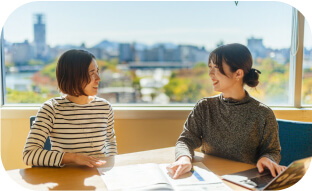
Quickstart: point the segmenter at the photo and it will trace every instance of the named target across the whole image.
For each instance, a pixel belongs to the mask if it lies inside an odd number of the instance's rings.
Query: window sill
[[[187,106],[182,106],[113,106],[115,119],[181,119],[185,120],[194,106]],[[277,118],[293,120],[304,121],[308,121],[312,122],[312,108],[299,108],[275,107],[271,107],[275,114]],[[40,106],[34,105],[30,106],[3,106],[1,109],[1,119],[15,119],[28,118],[36,115]]]
[[[113,106],[114,114],[114,119],[185,119],[193,108],[194,107],[186,107],[188,106],[180,107],[163,107],[143,106],[145,107],[140,106],[136,107],[132,106]],[[36,115],[40,106],[3,106],[1,109],[1,119],[9,119],[28,118]]]

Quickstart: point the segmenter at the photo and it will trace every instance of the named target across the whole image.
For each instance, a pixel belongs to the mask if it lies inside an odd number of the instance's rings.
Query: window
[[[312,42],[311,29],[307,21],[305,21],[304,36],[304,42],[303,61],[303,74],[302,93],[302,104],[311,106],[312,104]]]
[[[241,2],[237,3],[226,2],[34,2],[24,5],[11,14],[4,26],[5,84],[5,104],[24,103],[41,103],[52,97],[59,96],[55,75],[55,68],[58,57],[65,51],[72,48],[85,49],[93,53],[97,58],[97,62],[101,70],[101,82],[98,96],[106,98],[112,103],[129,104],[143,104],[164,105],[193,104],[201,98],[217,94],[212,88],[212,84],[208,75],[207,60],[210,52],[215,48],[223,44],[238,42],[247,46],[253,55],[254,67],[261,71],[260,84],[256,89],[248,89],[251,95],[271,106],[291,106],[293,103],[290,97],[290,54],[292,23],[292,7],[286,4],[278,2]],[[312,86],[308,79],[303,78],[304,84],[311,92]],[[310,95],[304,95],[303,103],[310,103],[305,101]]]

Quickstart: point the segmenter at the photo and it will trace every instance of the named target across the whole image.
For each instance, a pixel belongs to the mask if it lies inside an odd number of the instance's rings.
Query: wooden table
[[[7,171],[10,177],[23,186],[32,190],[106,190],[105,184],[101,178],[96,168],[91,168],[83,166],[69,165],[62,168],[42,167],[37,167],[11,170]],[[107,157],[103,159],[107,161],[105,167],[137,164],[144,163],[170,163],[174,162],[174,147],[166,148],[146,151],[117,155],[114,157]],[[199,152],[195,152],[195,156],[193,162],[203,162],[211,171],[220,176],[226,174],[233,173],[254,168],[256,167],[253,165],[228,160],[204,154]],[[224,181],[229,186],[234,190],[248,190],[234,184]]]

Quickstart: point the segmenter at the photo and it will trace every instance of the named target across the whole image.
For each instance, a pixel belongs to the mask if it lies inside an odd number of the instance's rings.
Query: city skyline
[[[179,68],[190,67],[194,64],[200,62],[204,62],[208,59],[209,51],[202,47],[185,44],[157,43],[151,46],[144,44],[139,44],[134,42],[130,43],[124,43],[116,41],[113,42],[106,40],[100,42],[95,46],[91,47],[87,47],[83,44],[76,46],[72,45],[51,47],[45,43],[46,36],[45,27],[46,24],[44,20],[45,15],[40,14],[36,14],[34,26],[34,34],[35,41],[29,44],[28,39],[21,43],[9,43],[5,41],[4,47],[6,61],[13,63],[16,67],[11,68],[10,71],[34,71],[40,70],[42,66],[35,66],[33,62],[31,66],[27,66],[32,59],[37,59],[46,62],[58,56],[66,50],[74,48],[87,50],[91,52],[99,59],[105,59],[118,58],[119,63],[131,63],[129,68],[152,68],[151,61],[154,65],[157,62],[166,62],[164,68]],[[255,59],[268,57],[268,56],[277,61],[284,64],[287,62],[289,55],[289,48],[277,49],[272,49],[268,48],[263,45],[263,39],[257,39],[252,37],[247,39],[247,46]],[[224,42],[219,42],[218,46],[222,45]],[[161,67],[157,63],[154,67]],[[311,50],[306,54],[310,54]],[[147,64],[146,67],[143,63]]]
[[[33,31],[32,27],[34,14],[41,13],[46,14],[47,30],[47,44],[52,46],[70,44],[78,46],[84,42],[87,47],[91,47],[103,40],[117,41],[127,43],[136,42],[150,45],[159,42],[164,43],[185,44],[189,44],[197,46],[203,46],[207,49],[213,49],[221,41],[228,43],[236,42],[246,44],[246,39],[253,37],[258,38],[262,38],[265,46],[276,49],[289,47],[290,43],[289,39],[291,31],[291,6],[278,2],[266,2],[265,4],[257,2],[239,2],[238,6],[235,6],[234,2],[181,2],[177,5],[173,2],[92,2],[92,4],[84,2],[35,2],[24,5],[15,10],[10,16],[4,26],[4,38],[10,42],[22,42],[26,39],[33,43]],[[266,14],[250,13],[261,7],[266,10]],[[228,19],[231,21],[225,25],[221,24]],[[263,30],[266,24],[271,30]],[[226,13],[235,14],[229,18]],[[114,14],[114,12],[121,12],[124,14]],[[192,13],[185,14],[188,9]],[[153,7],[154,11],[150,10],[149,6]],[[82,11],[86,6],[88,11]],[[204,10],[212,6],[211,10]],[[216,15],[216,18],[211,18],[212,15]],[[102,9],[94,9],[97,7],[102,7]],[[240,24],[242,23],[249,23],[248,25]],[[142,9],[137,8],[140,4]],[[277,9],[279,14],[275,15]],[[79,16],[79,20],[74,18]],[[243,14],[244,11],[250,12]],[[165,4],[166,10],[163,9]],[[222,8],[223,12],[219,13]],[[67,14],[63,13],[68,10]],[[19,33],[22,29],[23,33]]]

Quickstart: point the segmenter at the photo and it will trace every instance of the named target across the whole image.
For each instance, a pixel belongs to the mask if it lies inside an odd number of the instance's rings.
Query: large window
[[[302,97],[302,104],[305,105],[312,105],[312,42],[311,29],[308,23],[308,22],[305,21],[304,38],[304,42],[303,61],[303,70]]]
[[[97,58],[97,62],[100,68],[101,82],[98,96],[103,97],[113,103],[130,104],[150,104],[161,105],[194,104],[199,98],[219,94],[213,91],[211,82],[208,75],[207,60],[210,52],[215,48],[223,44],[238,42],[247,46],[253,55],[254,67],[261,71],[260,84],[256,89],[247,89],[252,95],[270,106],[291,106],[293,102],[290,97],[290,54],[292,23],[292,6],[279,2],[247,2],[241,1],[236,5],[233,0],[223,2],[32,2],[17,9],[10,16],[4,26],[4,41],[3,45],[5,58],[5,104],[22,103],[41,103],[52,97],[59,96],[56,83],[55,70],[57,59],[65,51],[72,48],[85,49],[93,53]],[[303,87],[303,104],[311,104],[311,95],[312,83],[309,77],[312,68],[309,64],[305,64]],[[311,42],[307,50],[310,56],[306,60],[311,62]],[[311,31],[304,31],[310,35]]]

